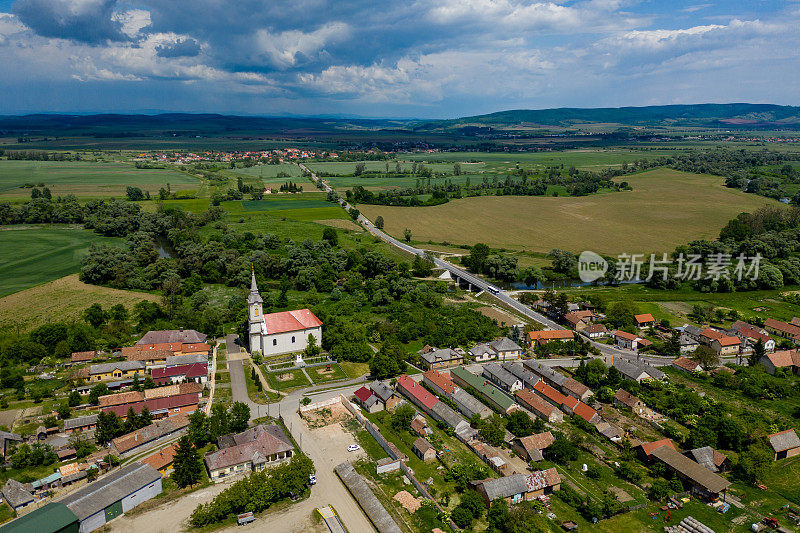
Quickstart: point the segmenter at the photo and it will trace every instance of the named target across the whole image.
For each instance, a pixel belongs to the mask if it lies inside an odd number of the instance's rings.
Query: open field
[[[700,238],[715,238],[722,226],[742,211],[751,211],[766,204],[781,205],[777,202],[723,187],[722,178],[661,169],[624,177],[632,185],[633,191],[613,194],[578,197],[505,197],[487,196],[453,200],[441,206],[413,208],[359,205],[359,209],[370,219],[383,215],[386,230],[392,235],[402,235],[405,227],[411,229],[414,240],[468,244],[484,242],[491,246],[546,252],[556,247],[576,252],[587,250],[608,253],[645,253],[672,250],[679,244]]]
[[[79,281],[76,273],[48,283],[31,288],[0,298],[0,330],[7,328],[19,328],[19,332],[27,332],[45,323],[56,321],[66,322],[79,319],[84,310],[95,303],[99,303],[106,309],[118,303],[130,308],[141,300],[159,301],[160,296],[140,292],[120,290],[85,284]]]
[[[58,226],[4,226],[0,231],[0,248],[3,252],[0,256],[0,297],[74,273],[79,269],[81,257],[87,252],[91,244],[97,242],[121,242],[115,239],[100,236],[88,230],[66,225]]]
[[[297,165],[290,163],[282,163],[275,165],[259,165],[243,168],[230,169],[230,172],[250,177],[258,177],[263,179],[265,183],[270,182],[279,183],[292,178],[302,178],[302,172]],[[291,178],[278,178],[277,175],[282,172],[288,174]]]
[[[0,197],[9,198],[29,198],[31,189],[19,188],[26,183],[36,184],[41,183],[50,188],[53,196],[72,194],[82,198],[118,196],[124,195],[126,186],[136,186],[154,193],[169,183],[173,191],[186,188],[200,187],[200,181],[184,173],[161,169],[137,169],[131,165],[120,163],[110,163],[70,161],[31,161],[1,160],[0,165]]]
[[[554,166],[573,166],[590,170],[594,167],[613,166],[636,161],[642,159],[652,159],[665,155],[674,155],[674,150],[653,150],[643,151],[624,148],[603,148],[598,149],[589,149],[516,153],[493,152],[489,153],[463,152],[432,153],[426,154],[407,154],[407,159],[433,163],[447,161],[452,168],[452,162],[462,162],[462,167],[466,172],[468,167],[463,162],[478,160],[482,161],[484,168],[494,170],[513,170],[518,163],[523,168]]]

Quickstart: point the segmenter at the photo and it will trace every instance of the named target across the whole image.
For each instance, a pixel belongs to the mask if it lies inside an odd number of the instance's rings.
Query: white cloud
[[[121,31],[128,36],[132,38],[136,37],[142,30],[151,24],[150,12],[145,10],[137,9],[133,9],[131,10],[115,14],[114,19],[122,24]]]
[[[320,52],[329,44],[339,42],[347,38],[350,33],[350,26],[341,22],[331,22],[311,32],[304,32],[296,30],[291,30],[278,33],[272,33],[264,28],[256,31],[253,41],[253,53],[257,55],[263,54],[271,64],[283,68],[295,65],[301,56],[309,57]]]

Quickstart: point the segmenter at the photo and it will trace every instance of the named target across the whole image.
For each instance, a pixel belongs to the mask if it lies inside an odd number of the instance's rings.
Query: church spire
[[[259,293],[257,285],[254,270],[253,268],[251,271],[251,285],[250,294],[248,298],[248,303],[251,304],[258,303],[262,303],[263,301]]]

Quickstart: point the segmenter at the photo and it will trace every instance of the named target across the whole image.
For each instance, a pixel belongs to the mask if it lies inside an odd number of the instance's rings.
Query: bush
[[[470,511],[463,507],[458,506],[451,512],[451,517],[454,523],[462,529],[470,526],[473,520],[473,516]]]

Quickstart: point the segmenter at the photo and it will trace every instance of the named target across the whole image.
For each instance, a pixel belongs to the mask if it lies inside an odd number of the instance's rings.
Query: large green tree
[[[172,478],[176,483],[181,488],[193,485],[200,481],[203,471],[203,464],[198,450],[194,445],[189,436],[185,435],[178,440],[173,460],[173,470]]]

